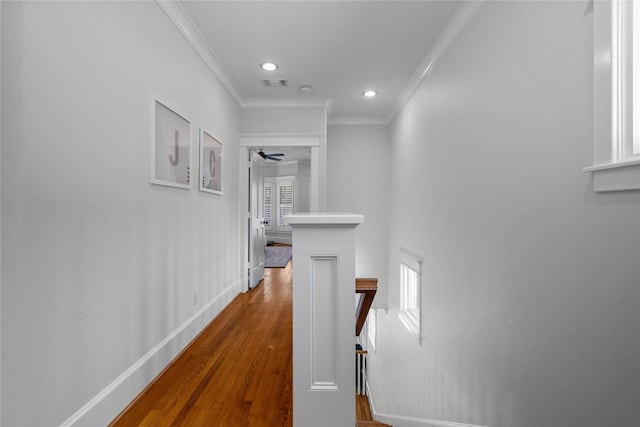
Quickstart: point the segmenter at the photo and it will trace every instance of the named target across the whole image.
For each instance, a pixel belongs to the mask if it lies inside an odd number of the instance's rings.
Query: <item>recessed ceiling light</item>
[[[299,92],[304,93],[311,92],[312,90],[312,86],[310,85],[303,85],[299,87]]]
[[[274,71],[278,68],[277,64],[270,62],[263,62],[260,66],[263,70],[268,71]]]
[[[375,97],[377,94],[378,93],[374,90],[368,90],[363,93],[363,95],[366,97]]]

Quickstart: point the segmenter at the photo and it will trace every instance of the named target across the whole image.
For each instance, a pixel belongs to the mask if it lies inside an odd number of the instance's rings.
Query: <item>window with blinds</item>
[[[265,181],[264,186],[264,211],[265,229],[273,229],[272,214],[272,195],[273,183]]]
[[[288,177],[265,178],[264,193],[264,201],[265,205],[264,210],[265,220],[269,221],[266,229],[278,231],[286,231],[290,230],[290,226],[283,220],[285,216],[295,213],[295,176],[286,176]]]
[[[376,346],[377,330],[377,312],[375,308],[369,310],[367,318],[367,334],[369,342],[371,349],[375,350]]]
[[[291,227],[283,221],[284,216],[292,214],[294,211],[293,204],[294,194],[293,196],[294,185],[293,181],[285,181],[283,182],[278,182],[278,228],[283,229],[288,229]]]

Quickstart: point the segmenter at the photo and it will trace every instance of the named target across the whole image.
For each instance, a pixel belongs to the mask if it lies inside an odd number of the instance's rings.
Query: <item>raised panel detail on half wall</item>
[[[310,270],[310,297],[309,302],[311,318],[311,378],[310,390],[339,390],[338,357],[340,349],[338,340],[339,310],[338,276],[337,271],[338,259],[337,255],[329,256],[315,256],[311,255],[309,260]]]

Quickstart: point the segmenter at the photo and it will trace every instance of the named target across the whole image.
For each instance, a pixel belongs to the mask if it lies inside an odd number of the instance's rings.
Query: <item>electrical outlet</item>
[[[193,297],[193,304],[194,306],[198,304],[199,300],[199,297],[198,292],[194,292]]]

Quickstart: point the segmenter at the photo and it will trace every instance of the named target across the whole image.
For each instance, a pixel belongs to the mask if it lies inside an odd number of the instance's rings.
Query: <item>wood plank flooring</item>
[[[372,420],[372,417],[369,403],[367,395],[356,395],[356,419],[363,421],[368,421]]]
[[[368,396],[364,395],[356,395],[356,427],[393,427],[390,425],[373,420],[369,403]]]
[[[238,296],[191,344],[110,426],[148,426],[292,426],[292,272],[290,263],[285,269],[266,269],[263,283],[249,292]]]
[[[265,269],[265,277],[259,286],[247,293],[238,295],[223,311],[109,426],[115,427],[156,426],[292,427],[292,262],[285,268]],[[359,426],[385,426],[372,420],[367,396],[357,396],[356,411]]]

